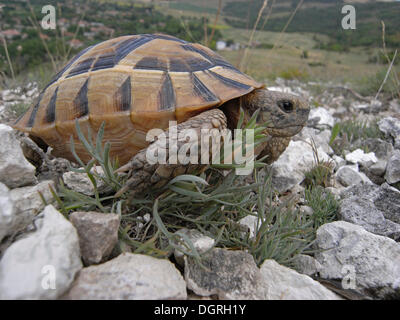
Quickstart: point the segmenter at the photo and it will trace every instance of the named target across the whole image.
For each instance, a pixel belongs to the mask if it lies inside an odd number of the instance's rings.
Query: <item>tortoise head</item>
[[[307,101],[302,98],[292,94],[274,91],[270,91],[266,89],[257,89],[245,96],[245,106],[251,114],[257,109],[261,109],[257,121],[259,123],[267,123],[267,135],[275,137],[290,137],[301,131],[307,121],[310,109]]]

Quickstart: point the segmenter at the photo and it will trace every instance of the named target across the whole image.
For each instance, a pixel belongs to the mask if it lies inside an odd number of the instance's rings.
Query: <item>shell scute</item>
[[[120,158],[121,162],[128,161],[131,156],[148,144],[144,139],[145,133],[152,128],[166,129],[170,120],[184,121],[193,115],[221,104],[231,99],[242,96],[255,89],[264,86],[238,70],[222,57],[206,47],[170,36],[157,34],[145,34],[118,37],[84,49],[73,58],[55,76],[41,93],[37,102],[14,124],[15,128],[38,136],[54,148],[54,154],[73,159],[69,150],[70,136],[75,140],[77,152],[87,161],[89,156],[84,151],[77,138],[74,121],[78,119],[83,129],[90,127],[95,131],[99,128],[102,122],[106,122],[105,138],[112,142],[111,154]]]

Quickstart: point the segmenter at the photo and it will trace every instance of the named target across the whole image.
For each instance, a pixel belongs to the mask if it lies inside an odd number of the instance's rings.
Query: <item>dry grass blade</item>
[[[75,32],[71,41],[74,41],[76,38],[80,29],[80,24],[83,20],[85,16],[87,8],[87,1],[85,1],[83,8],[84,6],[84,8],[78,22]],[[66,54],[65,59],[66,60],[69,56],[72,49],[72,46],[69,46],[69,48]]]
[[[242,58],[240,63],[239,68],[241,71],[245,72],[245,70],[247,62],[247,57],[249,50],[250,46],[251,47],[256,29],[263,13],[268,3],[268,0],[264,0],[264,1],[258,13],[258,15],[255,23],[252,30],[248,43],[246,47]]]
[[[12,77],[13,81],[15,81],[15,76],[11,60],[9,55],[8,50],[6,39],[4,35],[0,35],[0,37],[2,40],[5,51],[6,56],[10,69],[10,70]]]
[[[397,50],[396,50],[394,55],[392,61],[390,59],[386,49],[385,32],[385,25],[384,21],[381,21],[382,29],[382,47],[383,47],[382,51],[389,64],[390,64],[384,80],[375,97],[376,100],[378,96],[384,85],[385,84],[389,74],[391,70],[392,71],[393,79],[396,85],[398,97],[400,98],[400,82],[398,78],[397,74],[393,67],[395,59],[397,54]]]
[[[206,47],[207,46],[212,43],[213,38],[215,33],[216,27],[218,22],[222,7],[222,0],[219,0],[217,13],[214,22],[214,26],[211,32],[211,34],[208,43],[206,43]]]
[[[264,20],[263,24],[261,28],[261,30],[264,30],[264,28],[269,19],[270,15],[271,15],[273,7],[274,7],[275,1],[276,0],[273,0],[266,16]]]
[[[64,28],[60,28],[61,46],[62,44],[63,56],[66,57],[67,57],[66,48],[65,37]],[[58,15],[61,16],[61,4],[58,3],[57,6],[58,11]],[[57,37],[57,33],[56,31],[56,35]]]
[[[286,32],[286,30],[290,24],[297,12],[303,4],[304,0],[300,0],[295,9],[288,20],[286,24],[280,33],[277,40],[274,44],[273,48],[271,49],[274,50],[279,44],[280,46],[280,43],[284,33]]]
[[[54,72],[56,72],[58,71],[53,54],[51,53],[45,40],[41,33],[38,21],[37,21],[35,13],[33,8],[29,0],[27,2],[27,3],[29,7],[31,14],[32,17],[28,17],[28,18],[31,23],[33,28],[36,29],[36,30],[41,41],[51,61],[53,68]]]
[[[393,67],[393,65],[397,55],[397,49],[396,49],[391,62],[389,66],[383,81],[377,93],[376,92],[375,100],[377,99],[382,89],[386,82]]]
[[[208,33],[207,20],[204,16],[203,18],[203,22],[204,34],[204,44],[207,45],[208,41]]]

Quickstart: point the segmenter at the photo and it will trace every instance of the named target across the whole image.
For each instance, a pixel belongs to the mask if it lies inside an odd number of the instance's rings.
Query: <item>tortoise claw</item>
[[[115,170],[115,173],[123,173],[127,172],[131,170],[135,170],[143,168],[144,166],[143,162],[139,160],[135,158],[130,161],[126,164]]]
[[[114,171],[114,173],[123,173],[128,172],[131,168],[130,163],[127,164],[123,166],[122,166]]]
[[[115,195],[115,197],[119,197],[123,194],[129,190],[133,190],[134,192],[135,193],[140,192],[144,190],[144,187],[141,188],[137,186],[148,186],[152,174],[142,170],[134,170],[129,173],[130,177],[125,184]],[[147,179],[147,184],[146,182]]]
[[[120,197],[126,192],[129,190],[129,186],[128,185],[124,185],[114,196],[116,198]]]

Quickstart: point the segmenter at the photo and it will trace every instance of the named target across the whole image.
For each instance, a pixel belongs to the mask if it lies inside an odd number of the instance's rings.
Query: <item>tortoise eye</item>
[[[289,113],[293,111],[294,110],[294,106],[292,102],[288,100],[282,100],[278,102],[278,104],[279,108],[286,113]]]

